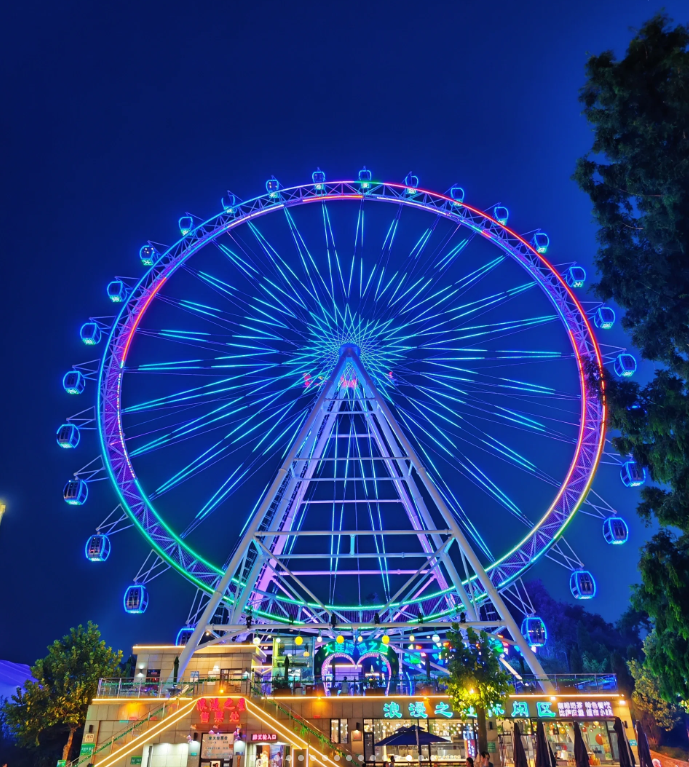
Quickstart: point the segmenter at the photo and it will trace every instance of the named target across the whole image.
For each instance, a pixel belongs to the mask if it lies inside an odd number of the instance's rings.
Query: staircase
[[[67,767],[85,767],[98,759],[98,767],[106,767],[117,762],[121,758],[120,753],[125,746],[141,739],[147,740],[146,735],[153,736],[152,730],[166,730],[173,715],[181,714],[186,715],[194,706],[195,700],[185,701],[183,706],[178,698],[166,699],[160,706],[151,711],[147,715],[129,723],[121,730],[102,743],[90,754],[83,755],[72,761],[67,763]],[[189,685],[180,692],[180,697],[188,693],[191,686]]]

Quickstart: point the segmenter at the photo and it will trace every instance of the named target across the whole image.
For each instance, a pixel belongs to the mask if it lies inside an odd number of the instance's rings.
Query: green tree
[[[497,705],[501,705],[506,695],[512,691],[511,676],[502,669],[499,660],[503,645],[483,631],[479,635],[471,628],[467,628],[465,634],[460,628],[459,624],[453,622],[452,629],[447,634],[448,645],[444,652],[448,662],[448,676],[447,689],[454,709],[466,713],[473,707],[477,713],[479,751],[487,751],[486,712]]]
[[[661,692],[658,678],[643,664],[631,659],[628,663],[629,670],[634,680],[635,687],[632,697],[632,701],[651,737],[657,744],[659,740],[659,728],[670,732],[680,718],[680,710],[662,698]]]
[[[80,626],[71,629],[70,633],[49,646],[47,657],[37,661],[30,671],[36,682],[27,682],[26,686],[3,705],[4,721],[20,746],[40,749],[47,735],[59,732],[68,736],[63,749],[63,759],[68,760],[75,732],[84,723],[89,702],[96,693],[99,678],[117,675],[122,656],[121,652],[115,652],[105,644],[96,625],[89,622],[86,628]]]
[[[607,378],[605,389],[610,427],[619,433],[612,441],[621,455],[630,455],[647,470],[655,484],[642,488],[639,514],[647,523],[655,519],[663,526],[672,526],[676,531],[661,530],[644,548],[640,564],[642,582],[633,595],[635,607],[649,616],[659,641],[649,646],[644,665],[663,679],[661,692],[670,703],[687,692],[686,660],[683,675],[676,662],[689,641],[689,440],[689,120],[689,26],[674,25],[665,14],[657,14],[637,31],[621,61],[610,51],[591,57],[586,64],[586,82],[579,96],[594,133],[592,152],[579,160],[573,177],[592,202],[599,246],[595,260],[599,279],[594,288],[601,300],[613,300],[625,310],[621,323],[645,358],[657,364],[653,380],[646,385]]]

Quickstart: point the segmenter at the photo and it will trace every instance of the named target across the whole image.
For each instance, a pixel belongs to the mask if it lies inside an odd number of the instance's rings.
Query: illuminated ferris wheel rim
[[[335,202],[341,200],[367,200],[405,205],[441,216],[481,234],[526,269],[546,294],[556,310],[571,342],[578,368],[581,398],[580,425],[573,459],[555,499],[540,519],[513,548],[486,568],[496,586],[503,588],[516,579],[556,542],[586,497],[596,471],[605,442],[605,404],[588,386],[586,366],[592,363],[602,375],[603,363],[599,347],[584,309],[559,272],[529,242],[486,212],[445,195],[396,183],[349,181],[336,181],[319,184],[311,183],[284,188],[241,202],[192,228],[183,237],[161,254],[127,297],[112,327],[99,370],[97,419],[104,462],[126,512],[160,557],[200,588],[210,593],[222,569],[204,559],[171,529],[155,509],[141,487],[131,462],[122,427],[121,390],[126,360],[135,332],[151,302],[170,276],[193,255],[222,235],[247,222],[280,210],[314,202]]]

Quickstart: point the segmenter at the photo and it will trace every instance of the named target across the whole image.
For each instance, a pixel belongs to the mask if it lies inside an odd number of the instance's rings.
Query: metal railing
[[[563,693],[596,692],[616,692],[618,688],[616,675],[609,673],[583,673],[581,674],[554,674],[547,677],[554,686],[557,692]],[[520,680],[515,679],[513,683],[516,693],[541,693],[540,678],[532,675],[523,675]]]
[[[173,684],[161,681],[142,678],[100,678],[96,699],[119,698],[173,698],[179,696],[183,690],[185,696],[200,697],[205,695],[232,694],[248,694],[250,690],[251,680],[245,672],[239,672],[234,676],[221,678],[216,677],[180,682]]]

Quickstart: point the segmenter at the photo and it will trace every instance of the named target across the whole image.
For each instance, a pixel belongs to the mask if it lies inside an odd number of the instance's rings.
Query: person
[[[349,695],[349,682],[347,677],[344,677],[343,681],[341,685],[341,694],[344,695]]]
[[[480,753],[480,767],[493,767],[493,765],[490,761],[489,753],[486,751]]]
[[[468,756],[466,759],[466,767],[474,767],[474,761],[472,757]]]

